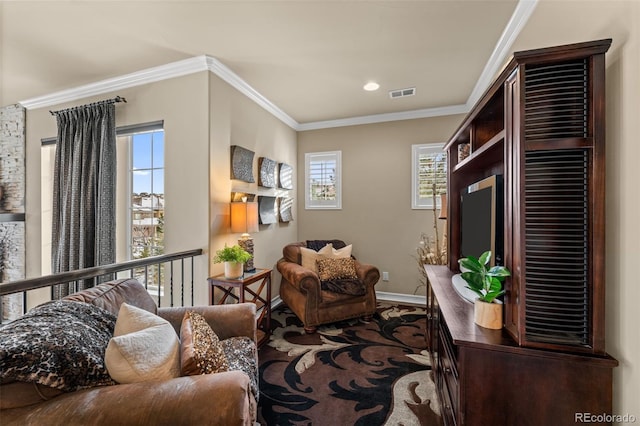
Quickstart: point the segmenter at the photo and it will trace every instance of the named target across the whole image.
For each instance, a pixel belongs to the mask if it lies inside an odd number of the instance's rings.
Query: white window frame
[[[445,166],[446,168],[446,152],[443,151],[444,143],[433,143],[429,144],[413,144],[412,146],[412,209],[434,209],[432,197],[425,198],[421,198],[418,190],[420,185],[419,166],[419,160],[422,155],[430,155],[434,156],[439,155],[444,155]],[[436,209],[441,207],[440,197],[436,196]]]
[[[328,210],[333,209],[342,209],[342,184],[341,161],[341,151],[327,151],[325,152],[317,152],[305,153],[305,209],[324,209]],[[310,166],[312,161],[324,161],[331,162],[335,161],[336,165],[335,176],[335,189],[336,193],[335,200],[311,200],[311,187]]]

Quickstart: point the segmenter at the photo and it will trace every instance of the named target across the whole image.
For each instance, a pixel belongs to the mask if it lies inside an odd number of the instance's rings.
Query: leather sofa
[[[14,406],[0,411],[0,422],[3,426],[14,425],[161,425],[253,425],[256,419],[257,403],[250,389],[250,381],[248,375],[239,371],[228,371],[219,373],[179,377],[162,381],[152,381],[96,387],[63,393],[58,390],[21,382],[4,383],[0,385],[0,399],[4,399],[2,406]],[[135,278],[109,282],[69,296],[64,299],[94,304],[111,312],[117,316],[120,305],[124,302],[154,313],[170,322],[179,335],[182,320],[187,310],[196,311],[202,315],[221,340],[236,336],[246,336],[256,341],[255,305],[251,303],[211,306],[157,308],[155,303],[140,283]]]
[[[376,310],[376,296],[374,287],[380,277],[379,269],[373,265],[361,263],[354,258],[357,276],[366,289],[363,295],[342,294],[337,292],[324,290],[321,285],[320,279],[317,273],[302,266],[301,253],[301,247],[307,248],[307,242],[296,242],[286,245],[283,249],[283,256],[277,263],[277,268],[282,276],[280,288],[280,296],[283,301],[296,315],[303,322],[305,331],[309,333],[314,333],[319,325],[360,317],[368,321]],[[345,247],[344,242],[340,240],[331,240],[335,247]]]

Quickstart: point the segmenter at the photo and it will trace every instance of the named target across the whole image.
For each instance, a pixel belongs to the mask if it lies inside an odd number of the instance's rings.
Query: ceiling
[[[511,51],[508,38],[516,36],[521,27],[511,17],[518,17],[526,22],[527,12],[518,11],[526,2],[532,11],[532,1],[507,0],[321,1],[117,1],[1,1],[0,6],[0,85],[0,106],[31,100],[63,91],[174,62],[205,55],[215,58],[246,84],[293,120],[294,126],[313,128],[314,124],[367,117],[430,116],[443,110],[461,112],[472,98],[481,94]],[[390,100],[388,90],[416,87],[415,96]],[[361,87],[370,80],[380,83],[379,91],[366,92]]]

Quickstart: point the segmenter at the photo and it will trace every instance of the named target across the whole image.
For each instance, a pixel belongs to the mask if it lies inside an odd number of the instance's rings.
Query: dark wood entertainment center
[[[604,137],[605,69],[604,56],[612,41],[609,39],[515,53],[512,59],[464,120],[445,147],[448,159],[448,266],[425,266],[429,284],[427,290],[428,342],[445,425],[559,425],[579,423],[585,416],[604,415],[612,415],[612,371],[618,362],[605,353],[604,323],[605,271],[604,267],[605,153]],[[501,175],[503,180],[503,263],[513,274],[505,283],[503,330],[491,330],[476,326],[473,317],[473,304],[462,298],[452,285],[452,276],[460,271],[457,261],[461,256],[460,198],[468,186],[492,175]],[[457,157],[460,146],[471,152],[466,158]]]

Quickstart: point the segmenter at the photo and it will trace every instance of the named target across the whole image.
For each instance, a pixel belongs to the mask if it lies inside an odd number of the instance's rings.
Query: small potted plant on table
[[[225,244],[224,248],[216,251],[216,254],[213,260],[214,263],[224,263],[224,270],[225,278],[234,279],[243,277],[243,266],[252,256],[238,245],[236,245],[229,247]]]
[[[474,305],[474,322],[480,326],[492,329],[501,329],[503,323],[502,317],[503,304],[496,298],[505,292],[502,288],[502,283],[506,277],[510,276],[508,269],[503,266],[495,266],[487,269],[491,256],[491,251],[486,251],[478,258],[471,256],[460,259],[459,263],[463,271],[461,277],[468,283],[467,288],[475,292],[479,296]]]

